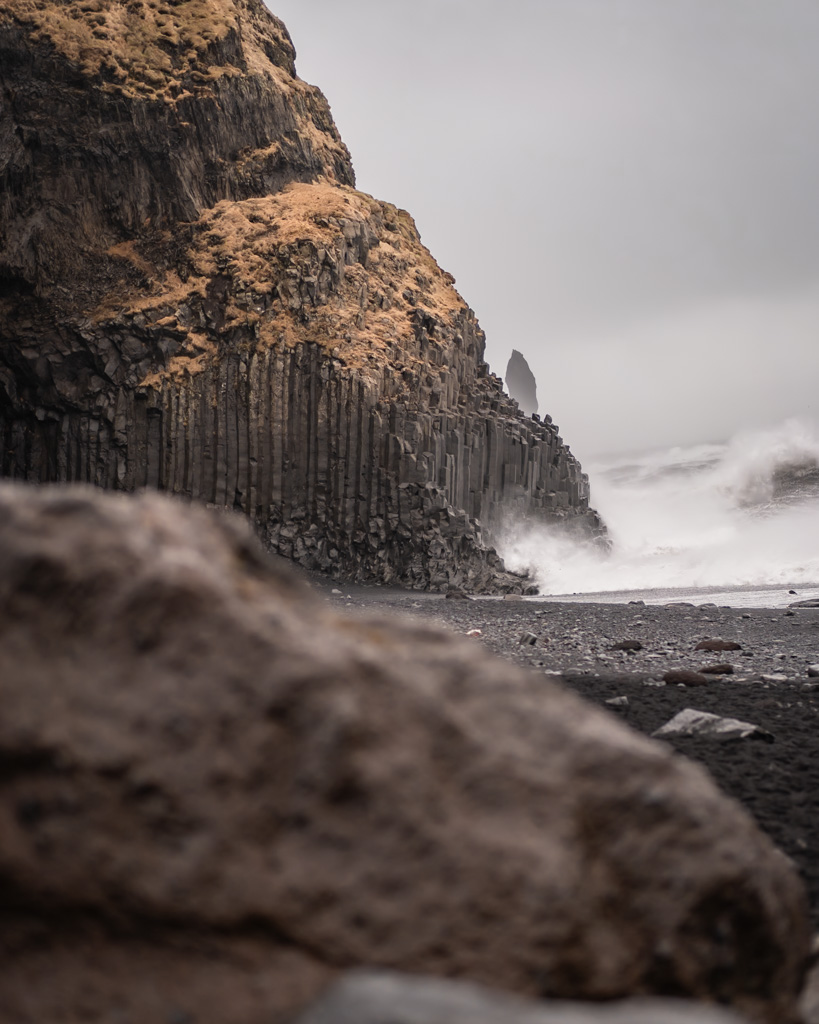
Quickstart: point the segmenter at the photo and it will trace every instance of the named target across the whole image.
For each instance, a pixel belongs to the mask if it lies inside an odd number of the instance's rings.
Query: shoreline
[[[784,609],[801,600],[819,600],[819,583],[789,585],[777,584],[752,584],[720,586],[654,588],[566,594],[537,595],[537,600],[562,603],[625,604],[641,601],[648,606],[661,606],[681,603],[696,606],[711,604],[742,611],[750,609]]]

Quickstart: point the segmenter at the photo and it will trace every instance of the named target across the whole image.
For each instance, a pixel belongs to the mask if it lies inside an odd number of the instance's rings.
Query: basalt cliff
[[[508,517],[553,517],[600,532],[589,502],[588,481],[549,419],[525,418],[484,362],[484,337],[473,313],[422,244],[409,214],[355,190],[353,167],[322,93],[298,79],[287,29],[257,0],[0,0],[0,473],[28,481],[86,481],[109,489],[155,488],[248,513],[271,548],[304,565],[343,577],[435,588],[521,589],[525,581],[506,573],[492,546]]]

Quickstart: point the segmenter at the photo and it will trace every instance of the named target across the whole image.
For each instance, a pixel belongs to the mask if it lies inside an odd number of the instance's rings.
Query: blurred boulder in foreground
[[[703,770],[545,680],[487,656],[473,641],[403,621],[341,617],[262,551],[242,521],[147,493],[132,498],[82,488],[0,486],[0,879],[0,1019],[13,1022],[182,1021],[242,1024],[283,1021],[306,1006],[344,969],[364,965],[461,978],[521,994],[597,1001],[657,993],[725,1003],[759,1022],[791,1022],[809,942],[804,895],[794,869],[737,804],[723,796]]]

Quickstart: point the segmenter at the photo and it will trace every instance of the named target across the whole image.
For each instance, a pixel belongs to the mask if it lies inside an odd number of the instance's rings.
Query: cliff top
[[[436,265],[408,214],[351,188],[355,175],[323,95],[295,75],[295,52],[285,26],[257,0],[0,0],[0,82],[12,98],[5,134],[11,159],[0,170],[0,193],[27,199],[8,203],[5,221],[0,220],[0,275],[22,280],[48,298],[58,319],[149,332],[153,354],[145,381],[170,373],[196,373],[242,337],[262,346],[314,342],[377,376],[393,356],[406,367],[420,331],[437,346],[442,328],[472,314],[453,287],[454,279]]]
[[[329,180],[352,185],[356,176],[322,92],[295,76],[294,49],[284,25],[256,0],[0,0],[0,94],[6,97],[0,129],[0,195],[4,198],[0,227],[0,276],[20,278],[35,288],[63,287],[85,314],[93,307],[96,285],[107,281],[110,269],[104,253],[113,246],[194,221],[221,200],[271,195],[293,181]]]
[[[295,51],[285,26],[258,0],[78,0],[68,3],[51,0],[0,0],[0,24],[14,22],[29,29],[33,41],[50,45],[89,76],[100,76],[106,89],[154,98],[176,99],[183,93],[220,77],[260,74],[281,79],[295,77]]]

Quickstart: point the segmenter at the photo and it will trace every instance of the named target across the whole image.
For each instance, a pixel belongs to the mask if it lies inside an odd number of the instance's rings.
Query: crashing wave
[[[608,527],[613,549],[608,556],[574,538],[532,523],[511,524],[500,549],[508,567],[530,568],[544,593],[567,594],[682,587],[792,586],[819,583],[819,435],[809,423],[792,420],[772,430],[745,432],[724,445],[701,445],[669,449],[589,467],[594,501]]]

